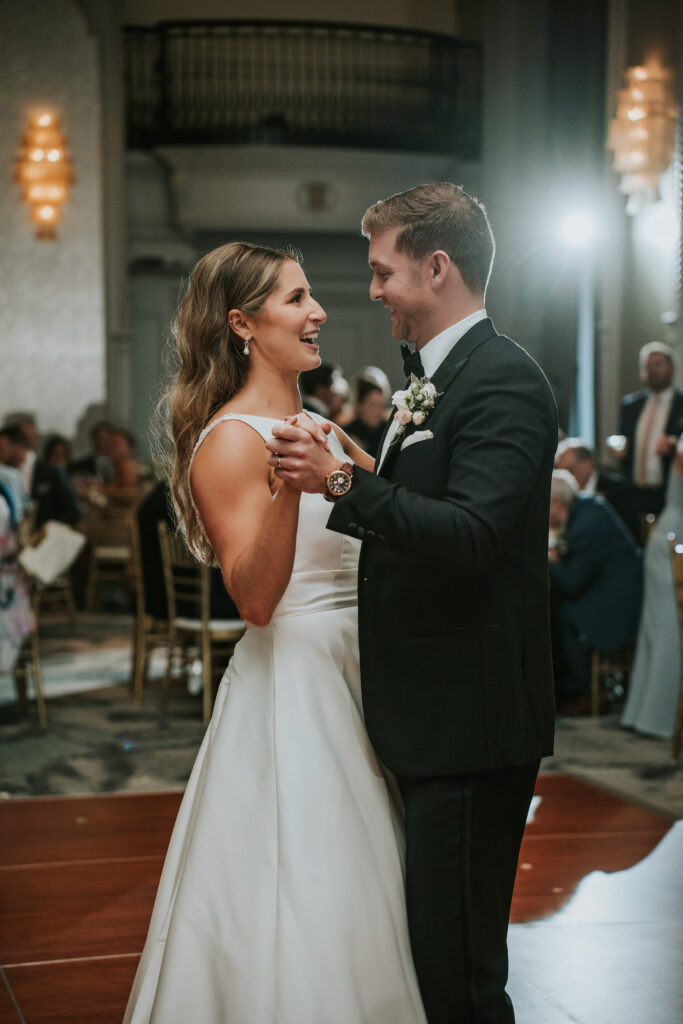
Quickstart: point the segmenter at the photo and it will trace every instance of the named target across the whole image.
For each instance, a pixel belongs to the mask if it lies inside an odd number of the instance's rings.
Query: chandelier
[[[21,186],[23,199],[30,204],[32,221],[36,224],[36,236],[40,239],[55,239],[56,227],[61,218],[61,207],[68,199],[68,188],[74,183],[73,166],[67,150],[66,141],[60,129],[59,119],[50,113],[40,113],[29,117],[29,124],[22,137],[20,149],[15,165],[15,181]]]
[[[625,73],[626,87],[618,91],[616,116],[610,121],[607,146],[613,153],[613,169],[621,175],[620,191],[628,195],[627,213],[635,213],[645,201],[657,199],[660,175],[671,165],[673,158],[677,110],[674,97],[673,72],[664,68],[654,59],[646,64],[629,68]]]

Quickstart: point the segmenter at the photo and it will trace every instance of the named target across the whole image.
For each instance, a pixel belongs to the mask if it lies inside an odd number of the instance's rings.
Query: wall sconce
[[[55,239],[56,227],[61,218],[61,206],[68,200],[68,187],[74,183],[73,166],[67,150],[66,141],[60,129],[58,118],[48,112],[30,116],[28,126],[21,139],[21,146],[15,165],[14,180],[21,186],[23,199],[31,205],[31,218],[36,225],[36,235],[38,239]]]
[[[613,169],[621,175],[620,191],[629,196],[625,212],[636,213],[643,203],[658,198],[659,176],[672,164],[677,113],[673,84],[673,72],[665,69],[655,59],[645,65],[631,67],[625,72],[626,88],[618,90],[616,115],[610,123],[606,148],[613,151]]]

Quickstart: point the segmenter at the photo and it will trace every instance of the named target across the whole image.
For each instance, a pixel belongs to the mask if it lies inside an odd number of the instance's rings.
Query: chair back
[[[108,504],[101,507],[92,506],[85,522],[85,532],[93,548],[103,547],[108,548],[132,548],[131,524],[134,517],[130,507]]]
[[[208,628],[210,608],[209,568],[196,560],[178,533],[171,531],[165,521],[159,521],[158,527],[169,614],[169,621],[180,616],[196,619]]]

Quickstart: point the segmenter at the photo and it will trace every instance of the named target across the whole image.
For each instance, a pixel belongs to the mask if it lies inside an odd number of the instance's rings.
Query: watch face
[[[344,495],[350,489],[351,479],[349,474],[341,470],[337,470],[329,475],[327,482],[327,488],[330,494],[337,496]]]

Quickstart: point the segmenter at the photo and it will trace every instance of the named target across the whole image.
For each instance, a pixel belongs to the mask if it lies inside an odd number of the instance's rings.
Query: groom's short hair
[[[421,185],[379,201],[367,210],[362,221],[362,232],[365,237],[390,228],[399,227],[395,245],[397,251],[406,252],[411,259],[422,260],[438,249],[445,251],[459,270],[464,282],[471,291],[484,294],[489,280],[495,249],[495,240],[484,205],[461,187],[448,181]]]

